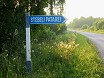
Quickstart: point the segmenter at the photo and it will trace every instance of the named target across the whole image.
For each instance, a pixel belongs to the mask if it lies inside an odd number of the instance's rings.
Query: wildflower
[[[71,48],[71,45],[68,45],[68,48]]]
[[[78,44],[74,46],[76,46],[76,47],[80,45]]]

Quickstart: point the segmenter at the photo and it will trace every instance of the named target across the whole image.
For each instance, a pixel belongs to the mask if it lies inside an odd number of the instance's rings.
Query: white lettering
[[[31,22],[44,22],[44,19],[41,17],[31,17]]]
[[[61,22],[61,17],[46,17],[46,22]]]

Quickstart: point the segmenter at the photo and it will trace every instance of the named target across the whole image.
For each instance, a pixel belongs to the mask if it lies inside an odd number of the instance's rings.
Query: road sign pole
[[[31,62],[31,49],[30,36],[30,29],[29,18],[30,14],[28,13],[26,13],[26,68],[28,72],[31,72],[32,67]]]
[[[52,16],[40,15],[30,16],[30,14],[28,13],[26,13],[26,67],[28,72],[31,72],[32,68],[31,61],[31,47],[30,43],[31,45],[30,40],[30,24],[60,24],[65,22],[67,20],[62,16],[58,16],[52,15],[54,16],[50,15]]]

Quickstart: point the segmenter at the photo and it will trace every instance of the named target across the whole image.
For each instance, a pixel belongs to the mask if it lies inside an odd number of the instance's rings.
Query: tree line
[[[103,30],[104,28],[104,18],[94,18],[92,16],[85,18],[86,17],[82,17],[78,18],[80,19],[76,18],[71,22],[69,23],[69,27],[73,28],[84,29],[88,29],[93,31],[96,30]]]

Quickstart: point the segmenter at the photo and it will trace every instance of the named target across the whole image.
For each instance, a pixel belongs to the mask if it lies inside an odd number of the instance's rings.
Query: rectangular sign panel
[[[29,23],[32,24],[59,24],[64,23],[66,19],[62,16],[50,15],[52,16],[44,15],[35,15],[33,16],[29,16]]]

